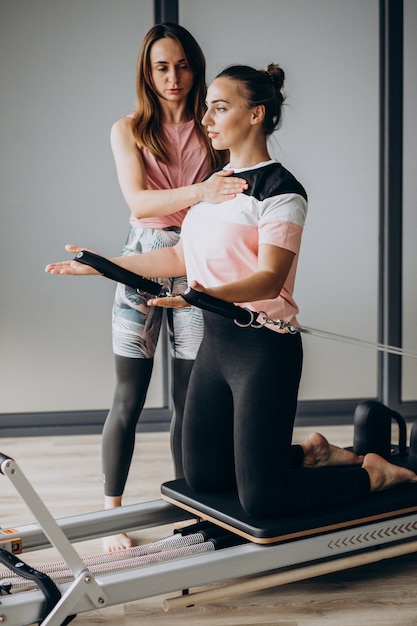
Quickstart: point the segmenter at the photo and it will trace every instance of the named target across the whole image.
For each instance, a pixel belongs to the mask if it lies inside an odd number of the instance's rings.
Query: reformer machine
[[[15,573],[0,580],[0,623],[9,626],[26,626],[35,623],[45,626],[60,626],[68,623],[79,613],[151,597],[177,592],[177,597],[164,599],[163,606],[166,611],[280,585],[411,553],[417,551],[417,497],[415,485],[404,485],[388,492],[374,493],[368,500],[354,506],[326,509],[314,514],[263,521],[245,517],[233,494],[213,495],[191,493],[183,481],[171,481],[162,485],[163,499],[125,507],[118,511],[105,511],[55,520],[40,499],[13,459],[0,454],[0,470],[13,484],[37,520],[36,524],[0,531],[0,561]],[[196,523],[165,539],[118,554],[81,558],[71,543],[128,530],[139,530],[181,521],[191,516],[198,518]],[[40,567],[28,566],[17,554],[44,548],[54,545],[63,560],[40,571]],[[238,578],[238,583],[188,594],[189,589]]]
[[[168,481],[161,486],[162,499],[122,508],[55,520],[13,459],[0,453],[0,472],[10,480],[37,520],[34,524],[0,531],[0,562],[7,567],[0,579],[0,623],[9,626],[26,626],[35,623],[45,626],[63,626],[71,622],[78,613],[175,592],[178,596],[164,600],[164,610],[180,608],[305,579],[417,551],[417,486],[406,484],[389,491],[376,493],[354,505],[333,507],[302,516],[292,515],[266,521],[246,517],[234,493],[216,494],[201,494],[191,491],[183,480]],[[181,521],[195,517],[196,523],[162,540],[125,551],[121,554],[81,558],[72,543],[123,531],[140,530]],[[53,545],[63,559],[52,566],[29,566],[18,555],[27,551],[42,550]],[[82,261],[93,265],[107,277],[126,282],[126,273],[118,268],[116,278],[110,261],[83,251]],[[390,461],[416,469],[416,450],[406,448],[403,436]],[[240,582],[189,594],[190,589],[238,578]],[[224,303],[211,299],[202,304],[225,315]],[[128,279],[136,282],[134,288],[143,289],[143,279],[133,274]],[[160,285],[154,283],[145,289],[158,296]],[[227,316],[237,316],[236,307],[227,305]],[[195,299],[202,297],[196,292],[189,297],[198,305]],[[247,318],[238,320],[243,326],[248,322]],[[341,467],[339,471],[349,471],[350,467]]]

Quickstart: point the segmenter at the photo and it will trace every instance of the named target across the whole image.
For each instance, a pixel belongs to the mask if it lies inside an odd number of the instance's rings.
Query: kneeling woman
[[[407,481],[417,482],[417,476],[409,470],[392,465],[373,453],[362,458],[329,444],[321,435],[313,434],[301,446],[291,444],[302,363],[302,347],[300,333],[292,334],[270,324],[260,328],[242,328],[215,313],[204,311],[204,336],[190,380],[185,409],[183,431],[184,474],[190,487],[201,492],[237,489],[243,509],[250,515],[258,517],[275,517],[283,513],[299,512],[361,498],[373,491],[385,489]],[[284,71],[272,64],[266,72],[244,66],[233,66],[220,73],[207,90],[207,110],[202,122],[216,150],[230,150],[230,163],[226,167],[248,182],[248,189],[231,200],[215,205],[203,202],[193,206],[184,220],[180,242],[176,246],[138,256],[113,259],[118,265],[147,277],[187,275],[189,284],[195,289],[229,302],[237,303],[254,311],[265,311],[269,318],[296,324],[297,307],[292,295],[307,206],[306,191],[292,174],[268,155],[267,138],[279,125],[282,115]],[[91,268],[73,261],[48,265],[50,273],[83,275],[97,273]],[[188,306],[181,295],[150,300],[149,305],[177,308]],[[340,465],[355,465],[348,471],[341,471]],[[81,248],[67,246],[68,251],[76,254]]]

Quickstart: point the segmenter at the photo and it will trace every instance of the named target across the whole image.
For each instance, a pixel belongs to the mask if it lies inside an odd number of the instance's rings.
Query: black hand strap
[[[195,290],[190,287],[181,295],[188,304],[208,311],[216,313],[233,320],[242,326],[247,326],[251,325],[257,315],[257,314],[245,308],[240,307],[236,305]]]
[[[128,286],[141,292],[148,293],[155,296],[160,295],[163,286],[158,283],[138,275],[117,265],[109,260],[90,251],[82,250],[73,258],[78,262],[92,267],[105,277]]]
[[[0,548],[0,562],[17,575],[29,580],[33,581],[42,592],[45,598],[45,604],[43,610],[43,615],[40,621],[43,621],[49,614],[61,598],[61,593],[59,589],[52,579],[48,575],[33,568],[8,551]],[[70,616],[62,623],[67,624],[72,620],[74,616]]]

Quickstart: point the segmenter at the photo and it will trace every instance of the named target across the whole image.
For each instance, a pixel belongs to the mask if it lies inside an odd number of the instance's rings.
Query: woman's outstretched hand
[[[147,303],[150,306],[157,306],[165,308],[173,308],[178,309],[185,308],[191,306],[186,301],[180,294],[175,296],[161,297],[149,299]],[[198,291],[203,292],[205,291],[204,287],[199,283],[197,281],[193,281],[191,285],[192,288]]]
[[[72,259],[71,260],[51,263],[46,266],[45,271],[52,274],[59,274],[80,276],[99,275],[99,272],[90,266],[82,264]],[[70,244],[65,246],[66,251],[74,255],[86,249]]]

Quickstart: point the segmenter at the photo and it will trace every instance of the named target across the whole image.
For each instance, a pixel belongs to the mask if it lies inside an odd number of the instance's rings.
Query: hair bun
[[[267,73],[270,77],[275,87],[279,90],[281,90],[283,86],[285,78],[285,74],[283,69],[277,64],[272,63],[267,66]]]

